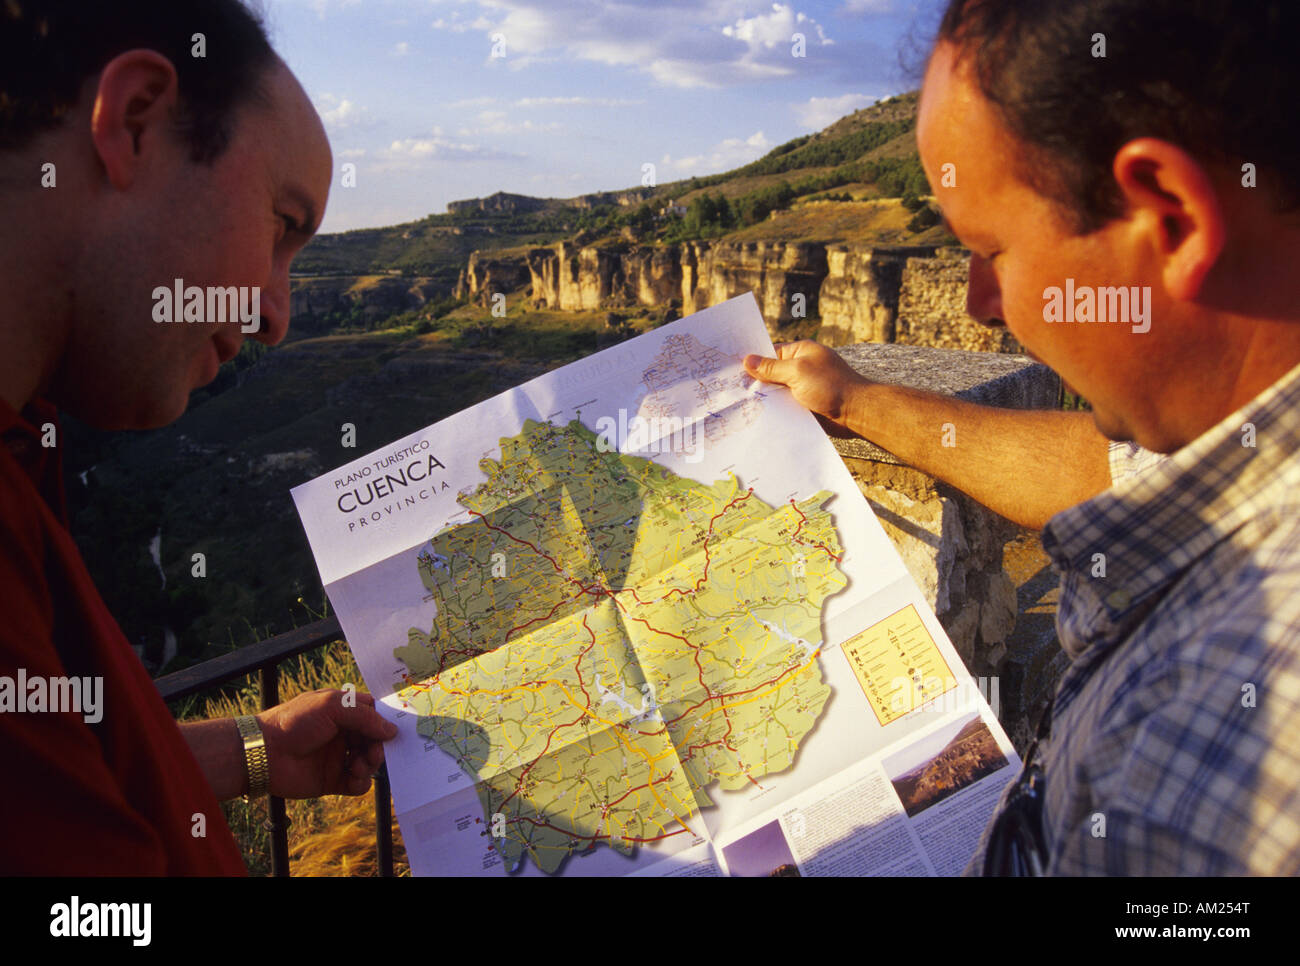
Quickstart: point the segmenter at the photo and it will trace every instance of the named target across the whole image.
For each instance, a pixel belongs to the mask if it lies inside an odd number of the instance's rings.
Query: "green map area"
[[[398,697],[419,718],[418,731],[452,757],[475,782],[488,828],[507,870],[517,869],[526,854],[543,871],[555,873],[569,856],[603,844],[629,855],[637,845],[690,833],[690,816],[711,803],[708,788],[739,789],[791,766],[800,742],[813,727],[830,694],[818,667],[821,604],[847,582],[838,566],[841,551],[823,492],[775,507],[764,503],[733,476],[707,485],[677,475],[651,460],[598,449],[596,435],[576,419],[563,427],[528,420],[518,436],[501,439],[501,458],[480,463],[488,480],[459,500],[472,519],[440,531],[417,557],[419,572],[438,609],[431,630],[411,629],[408,644],[394,651],[409,671]]]

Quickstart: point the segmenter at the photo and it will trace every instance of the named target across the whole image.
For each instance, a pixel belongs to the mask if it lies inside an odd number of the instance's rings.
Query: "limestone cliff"
[[[824,245],[813,243],[756,242],[734,243],[701,241],[682,245],[682,304],[684,313],[701,310],[747,292],[754,292],[769,329],[774,330],[796,319],[817,316],[820,287],[827,273],[827,253]]]
[[[627,294],[631,304],[650,306],[667,306],[682,296],[682,264],[680,248],[676,245],[659,247],[643,247],[632,249],[623,257],[624,273]]]
[[[476,251],[471,254],[466,268],[461,271],[454,293],[457,298],[467,297],[475,301],[486,303],[493,293],[510,293],[530,280],[530,275],[527,260],[524,255],[506,255]]]
[[[827,250],[828,271],[821,287],[819,301],[821,324],[818,340],[831,347],[863,342],[894,342],[904,270],[910,258],[934,256],[935,248],[919,246],[886,248],[857,245],[832,245]]]
[[[535,305],[566,311],[595,310],[605,306],[627,303],[626,281],[621,252],[589,246],[580,248],[567,240],[549,248],[530,249],[526,257],[532,283],[532,297]]]
[[[636,306],[680,308],[685,315],[752,291],[775,339],[784,327],[800,318],[820,318],[819,340],[833,347],[867,341],[1010,352],[1022,351],[1006,329],[986,327],[965,315],[969,255],[962,250],[919,246],[828,245],[814,242],[748,242],[702,241],[652,246],[623,243],[599,246],[565,241],[511,258],[474,253],[464,274],[464,288],[472,294],[483,290],[491,278],[493,290],[517,288],[529,280],[533,305],[566,311],[585,311]]]
[[[569,242],[530,250],[527,255],[534,305],[563,310],[593,310],[606,307],[679,305],[687,313],[714,305],[747,291],[754,291],[770,326],[779,326],[797,317],[816,316],[819,287],[826,273],[825,246],[803,243],[714,243],[701,241],[679,245],[615,248],[588,246],[580,248]]]

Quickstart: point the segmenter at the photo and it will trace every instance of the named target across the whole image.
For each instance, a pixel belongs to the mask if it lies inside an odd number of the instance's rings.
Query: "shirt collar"
[[[1259,511],[1258,495],[1277,485],[1298,485],[1300,475],[1300,365],[1252,400],[1157,465],[1085,502],[1054,515],[1044,527],[1041,543],[1063,576],[1062,607],[1058,612],[1058,633],[1063,648],[1075,659],[1094,647],[1115,644],[1135,628],[1171,582]]]

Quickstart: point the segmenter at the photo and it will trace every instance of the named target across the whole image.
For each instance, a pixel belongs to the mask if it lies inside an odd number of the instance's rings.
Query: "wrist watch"
[[[267,794],[269,789],[269,763],[263,734],[255,717],[250,715],[236,717],[235,721],[244,747],[245,766],[248,778],[248,790],[245,796],[247,801]]]

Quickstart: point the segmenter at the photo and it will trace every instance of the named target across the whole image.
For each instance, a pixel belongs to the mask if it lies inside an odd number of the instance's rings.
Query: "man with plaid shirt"
[[[916,129],[923,163],[951,230],[972,250],[968,312],[987,324],[1006,324],[1030,354],[1051,366],[1091,404],[1091,414],[994,410],[860,379],[830,351],[809,342],[780,347],[779,358],[746,360],[755,377],[787,386],[834,431],[860,434],[1021,524],[1044,528],[1041,540],[1063,582],[1056,627],[1069,661],[1034,760],[1043,773],[1041,827],[1044,871],[1057,874],[1297,874],[1300,868],[1300,509],[1300,281],[1300,123],[1290,105],[1300,70],[1286,45],[1300,27],[1300,10],[1277,0],[1058,0],[951,0],[927,68]],[[986,853],[998,854],[1014,782],[966,871],[986,872]],[[956,429],[957,447],[939,445],[945,423]]]

